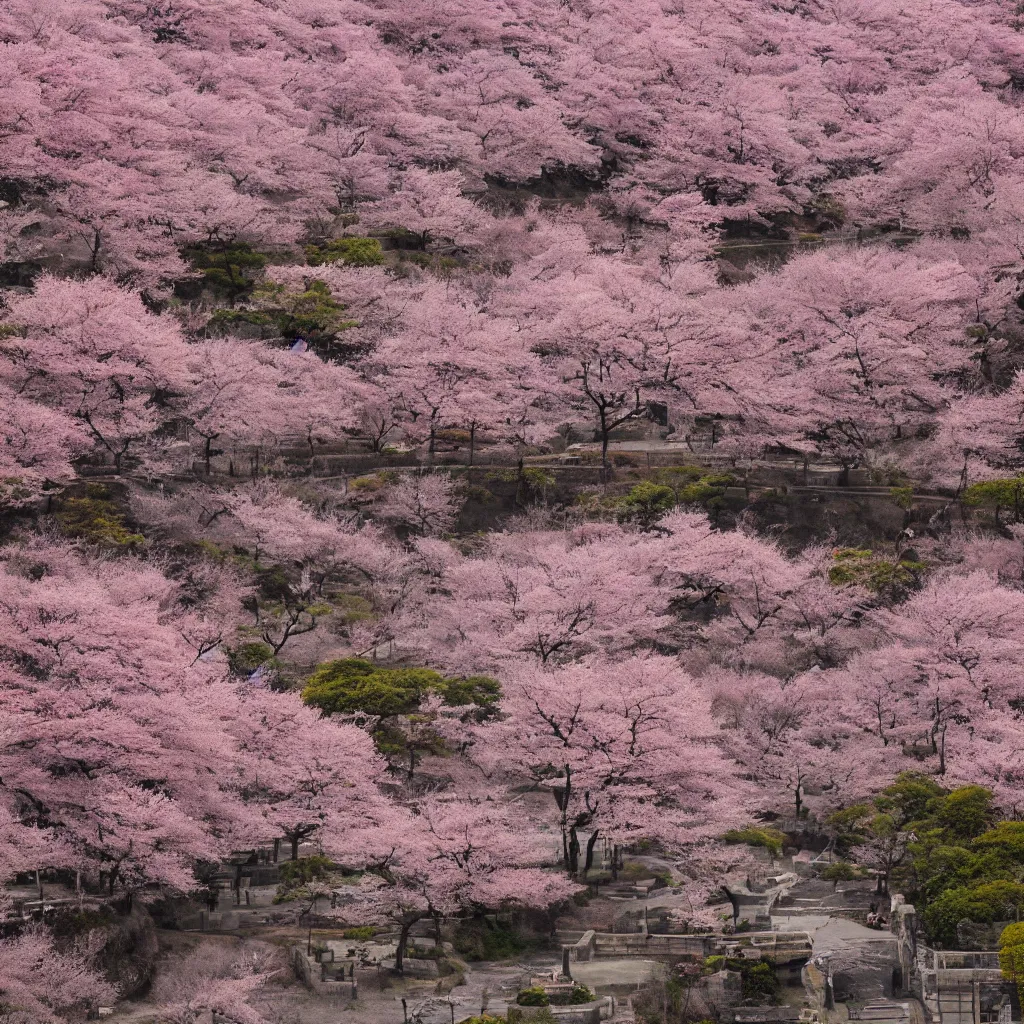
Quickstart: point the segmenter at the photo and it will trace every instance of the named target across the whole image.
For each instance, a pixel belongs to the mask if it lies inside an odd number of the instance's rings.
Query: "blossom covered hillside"
[[[705,953],[665,985],[635,999],[647,1024],[695,1024],[728,1012],[706,1000],[669,1008],[669,987],[697,988],[740,924],[740,907],[780,860],[829,880],[899,886],[921,909],[921,940],[951,948],[968,932],[1019,919],[1024,897],[1016,836],[1024,772],[1024,14],[1005,0],[494,0],[7,0],[0,16],[0,1024],[79,1021],[108,1008],[126,1020],[252,1024],[309,1019],[293,984],[344,998],[358,1024],[395,1019],[388,984],[425,1000],[412,1016],[486,1009],[498,977],[467,966],[481,960],[520,983],[512,965],[585,933],[683,937]]]

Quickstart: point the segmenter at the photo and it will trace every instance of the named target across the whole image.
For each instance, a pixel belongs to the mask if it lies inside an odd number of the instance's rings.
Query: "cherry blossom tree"
[[[54,865],[79,869],[95,886],[130,897],[152,882],[183,892],[193,888],[192,864],[197,857],[214,858],[229,834],[245,832],[246,812],[222,787],[211,767],[230,774],[233,756],[230,740],[217,723],[216,704],[228,696],[164,615],[173,588],[161,574],[138,565],[91,562],[66,549],[41,545],[6,552],[1,587],[3,699],[6,724],[3,751],[3,805],[24,835],[35,837],[41,827],[53,837]]]
[[[412,168],[402,174],[397,189],[374,205],[368,213],[369,223],[408,234],[416,249],[426,249],[447,243],[451,246],[463,245],[472,240],[483,215],[479,208],[462,195],[462,175],[456,171],[433,172]]]
[[[87,1010],[112,1003],[117,993],[104,980],[94,961],[103,943],[102,934],[96,930],[65,949],[58,949],[45,926],[35,925],[0,943],[0,996],[3,1000],[3,1019],[10,1024],[62,1024]]]
[[[169,1020],[194,1020],[204,1011],[226,1016],[242,1024],[266,1024],[267,1018],[249,1003],[276,972],[273,950],[261,943],[249,942],[239,948],[197,949],[187,953],[172,954],[160,964],[151,998],[159,1014]]]
[[[81,425],[60,411],[26,400],[7,388],[0,386],[0,431],[5,445],[0,460],[0,505],[8,507],[21,506],[36,499],[44,489],[52,489],[75,476],[71,460],[89,450],[89,442]]]
[[[50,276],[40,279],[33,293],[16,297],[10,302],[6,321],[10,328],[0,344],[0,371],[8,388],[22,397],[79,422],[81,432],[90,438],[94,449],[109,458],[119,473],[127,456],[141,457],[160,426],[174,419],[174,404],[189,385],[184,371],[187,348],[173,319],[151,315],[137,297],[100,278],[79,282]]]
[[[743,793],[717,743],[708,702],[698,685],[667,658],[651,656],[565,666],[519,663],[508,666],[503,682],[502,721],[484,726],[472,753],[492,771],[500,770],[512,778],[526,778],[551,790],[557,808],[563,863],[570,876],[584,875],[591,868],[596,840],[602,834],[621,845],[652,838],[677,851],[719,835],[743,814]],[[580,834],[589,833],[587,850],[581,851]]]
[[[348,921],[365,916],[390,918],[400,929],[395,968],[401,973],[409,933],[416,921],[467,912],[473,913],[514,908],[548,909],[569,899],[579,888],[569,880],[541,867],[551,854],[537,833],[522,829],[518,810],[508,804],[437,795],[416,802],[403,830],[388,829],[377,836],[377,852],[369,858],[369,876],[357,892],[346,886],[335,894],[341,902],[337,912]]]
[[[655,581],[659,568],[644,537],[625,533],[619,526],[584,527],[575,533],[533,532],[492,535],[476,557],[460,557],[450,549],[422,548],[425,570],[452,595],[452,601],[439,603],[435,594],[411,595],[400,612],[401,629],[413,640],[421,629],[424,650],[445,649],[445,666],[457,671],[490,671],[505,661],[527,655],[544,665],[579,659],[589,654],[624,652],[651,639],[659,628],[670,623],[665,613],[669,596],[658,592]]]
[[[315,835],[320,847],[336,858],[359,866],[360,847],[359,832],[384,823],[390,828],[400,828],[400,814],[388,806],[375,787],[383,772],[383,764],[373,751],[370,738],[362,729],[320,718],[316,712],[300,704],[292,695],[277,694],[253,687],[242,698],[238,716],[229,726],[242,754],[236,786],[243,799],[250,803],[267,823],[267,835],[282,835],[290,842],[292,859],[298,859],[301,844]]]
[[[375,507],[375,514],[385,521],[404,527],[421,536],[434,536],[448,532],[456,521],[458,510],[455,485],[448,475],[435,473],[427,475],[405,476],[400,482],[389,488],[381,503]]]

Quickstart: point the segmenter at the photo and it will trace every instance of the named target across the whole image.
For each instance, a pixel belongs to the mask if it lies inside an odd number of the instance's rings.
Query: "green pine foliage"
[[[357,714],[385,718],[416,713],[425,695],[436,692],[448,706],[458,707],[474,704],[485,717],[494,713],[501,695],[500,685],[493,679],[483,676],[447,678],[433,670],[425,668],[385,668],[363,659],[353,658],[329,662],[322,665],[311,675],[302,695],[304,702],[319,709],[325,714]]]
[[[323,246],[310,245],[304,249],[309,266],[339,263],[346,266],[359,267],[379,266],[385,262],[385,255],[378,239],[363,237],[345,237],[329,241]]]
[[[129,547],[142,544],[145,537],[127,528],[125,515],[112,499],[108,488],[102,485],[89,484],[83,497],[69,497],[61,500],[54,517],[62,533],[69,538],[107,547]]]
[[[894,561],[878,555],[870,549],[844,548],[833,552],[833,564],[828,570],[828,580],[835,586],[861,586],[873,593],[893,597],[898,597],[918,587],[927,566],[920,561],[905,559]]]

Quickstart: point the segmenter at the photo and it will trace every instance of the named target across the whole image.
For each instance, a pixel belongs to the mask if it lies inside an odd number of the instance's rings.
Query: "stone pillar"
[[[571,980],[570,956],[571,951],[569,946],[563,946],[562,955],[562,973],[564,977]]]

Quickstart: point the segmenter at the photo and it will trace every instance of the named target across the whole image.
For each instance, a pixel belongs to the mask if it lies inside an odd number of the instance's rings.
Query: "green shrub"
[[[229,663],[233,671],[240,675],[247,675],[268,662],[276,664],[271,646],[263,641],[247,641],[228,651]]]
[[[446,953],[441,947],[433,946],[419,946],[411,943],[407,948],[407,955],[412,958],[418,959],[439,961],[439,974],[445,974],[448,966],[448,958]]]
[[[557,990],[547,994],[548,1005],[556,1006],[578,1005],[591,1002],[596,998],[593,992],[586,986],[581,983],[575,982],[570,990]],[[530,989],[524,991],[533,992],[538,990]],[[537,1004],[522,1004],[526,1005],[539,1005]]]
[[[381,668],[366,660],[355,658],[332,661],[322,665],[314,672],[302,694],[304,703],[317,707],[326,714],[340,713],[345,714],[362,713],[383,718],[412,713],[418,708],[421,699],[427,691],[437,688],[443,680],[440,674],[428,669],[391,669]]]
[[[332,887],[358,885],[362,876],[362,872],[345,873],[344,869],[326,857],[314,856],[285,862],[279,865],[281,880],[273,903],[286,903],[308,895],[307,885],[314,882],[326,883]]]
[[[742,976],[742,992],[743,998],[764,1002],[773,1003],[777,1000],[781,990],[781,985],[774,968],[771,964],[763,961],[747,961],[743,960],[739,969]]]
[[[890,488],[890,493],[898,507],[907,510],[911,509],[913,502],[913,488],[910,486],[895,486]]]
[[[861,586],[875,593],[896,593],[916,587],[919,583],[921,575],[928,566],[918,561],[902,560],[897,563],[878,556],[870,549],[845,548],[836,550],[833,555],[834,565],[830,567],[827,574],[829,582],[836,586],[854,585]]]
[[[745,844],[750,846],[768,849],[774,857],[781,856],[784,842],[786,838],[785,833],[771,827],[749,826],[744,828],[729,830],[722,837],[723,841],[730,844]]]
[[[850,881],[856,877],[856,872],[852,865],[843,861],[836,861],[823,869],[820,874],[820,878],[826,881],[832,881],[836,887],[839,881]]]
[[[627,881],[636,881],[652,877],[652,869],[647,865],[640,861],[630,860],[625,860],[622,865],[618,873],[621,879]]]
[[[446,704],[455,707],[470,705],[475,705],[488,715],[496,710],[502,694],[500,685],[494,678],[478,675],[476,676],[446,678],[443,682],[440,692]]]
[[[125,524],[125,516],[111,499],[108,489],[102,485],[88,484],[85,497],[73,497],[62,500],[54,516],[60,530],[69,538],[83,540],[97,545],[123,547],[141,544],[144,540],[143,535],[129,531]]]
[[[676,503],[676,493],[671,487],[648,481],[644,481],[634,486],[620,502],[619,520],[635,522],[644,530],[650,530]]]
[[[1000,940],[999,962],[1004,978],[1016,986],[1019,998],[1024,998],[1024,923],[1015,923],[1007,926],[1001,933]]]
[[[458,428],[447,428],[436,431],[435,436],[435,440],[454,444],[468,444],[472,439],[470,431]]]
[[[1024,910],[1024,884],[1007,880],[998,880],[975,886],[961,886],[946,890],[926,909],[924,917],[929,934],[949,948],[955,948],[957,924],[963,920],[988,924],[1016,917]]]
[[[571,1005],[577,1005],[591,1002],[596,998],[593,992],[587,986],[577,982],[573,987],[569,1001]]]
[[[854,846],[873,838],[886,842],[895,840],[896,857],[891,868],[892,881],[917,907],[930,940],[949,947],[956,942],[956,927],[961,920],[984,924],[1015,919],[1024,902],[1024,822],[1000,820],[991,790],[973,784],[948,791],[927,773],[904,771],[868,804],[855,805],[829,819],[832,828],[838,827],[847,845]]]
[[[526,489],[535,493],[541,493],[556,484],[556,477],[551,473],[539,467],[527,467],[522,470],[520,477]]]
[[[386,485],[397,483],[400,475],[393,471],[384,470],[376,473],[355,478],[349,482],[349,489],[370,494],[377,492]]]
[[[342,934],[345,939],[362,942],[371,940],[376,933],[376,929],[372,926],[358,926],[344,929]]]
[[[199,245],[186,248],[185,255],[194,268],[202,274],[207,285],[226,294],[232,303],[253,287],[254,279],[267,265],[269,258],[266,254],[258,252],[247,243],[235,243],[228,245],[224,244],[203,246]]]
[[[517,995],[516,1001],[518,1005],[525,1006],[547,1006],[550,1002],[549,996],[543,987],[539,986],[535,986],[521,990]]]
[[[304,248],[309,265],[314,266],[336,263],[357,267],[365,267],[381,265],[385,262],[385,256],[379,241],[373,238],[359,237],[346,237],[332,240],[322,247],[311,245]]]
[[[313,346],[326,346],[342,332],[358,325],[357,321],[343,317],[346,306],[334,299],[327,284],[319,280],[310,280],[303,291],[293,291],[281,283],[267,282],[253,292],[252,301],[267,315],[271,317],[283,337],[288,340],[304,338]]]
[[[963,494],[963,502],[970,506],[994,510],[996,522],[1000,522],[1000,511],[1005,510],[1011,511],[1014,522],[1019,522],[1024,508],[1024,476],[1019,477],[999,479],[977,483],[966,488]]]
[[[968,785],[957,788],[944,797],[935,814],[936,824],[945,830],[954,839],[964,841],[974,839],[983,844],[999,845],[1006,840],[1016,839],[1018,822],[1002,822],[1002,826],[1008,826],[994,836],[990,830],[998,817],[994,809],[992,792],[984,787],[976,785]]]
[[[419,708],[421,700],[430,692],[436,692],[448,706],[478,705],[484,717],[496,711],[501,694],[499,683],[488,677],[445,678],[435,671],[427,668],[383,668],[363,659],[335,660],[319,666],[310,678],[302,694],[302,700],[326,713],[363,714],[384,718],[412,714]]]
[[[306,884],[310,882],[323,880],[329,876],[336,866],[329,858],[321,856],[311,856],[279,864],[279,873],[282,881],[288,884]]]
[[[670,487],[674,491],[676,504],[703,504],[715,507],[724,496],[725,488],[737,482],[731,474],[719,472],[709,472],[705,467],[689,466],[663,468],[653,473],[653,479],[657,484]]]
[[[709,503],[724,496],[725,489],[735,481],[729,474],[713,473],[702,476],[699,480],[678,489],[677,496],[679,503]]]
[[[251,310],[217,309],[207,324],[207,329],[217,331],[224,331],[237,324],[245,324],[257,326],[270,326],[275,322],[267,313]]]

